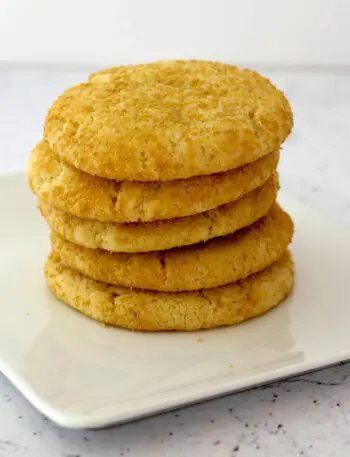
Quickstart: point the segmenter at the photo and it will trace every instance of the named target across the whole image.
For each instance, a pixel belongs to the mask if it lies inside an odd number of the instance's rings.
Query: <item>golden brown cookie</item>
[[[99,248],[115,252],[144,252],[162,250],[193,244],[229,234],[249,225],[266,215],[276,198],[278,187],[277,174],[265,184],[234,202],[224,205],[212,210],[192,216],[170,220],[141,223],[118,224],[82,219],[57,209],[43,202],[38,203],[40,210],[52,231],[56,232],[69,241],[93,249]]]
[[[243,280],[220,287],[193,292],[172,293],[154,292],[117,288],[88,278],[61,264],[56,256],[51,254],[47,261],[45,268],[45,273],[48,285],[55,296],[64,302],[87,316],[105,324],[136,330],[151,331],[174,330],[189,331],[219,327],[235,324],[264,313],[276,306],[289,294],[293,286],[294,276],[293,264],[290,254],[287,252],[268,268]]]
[[[195,290],[214,287],[236,281],[264,269],[275,261],[286,249],[292,238],[293,232],[293,224],[290,218],[276,203],[267,215],[253,225],[234,234],[196,245],[164,251],[136,254],[114,253],[99,249],[91,249],[77,245],[65,240],[56,233],[52,233],[51,239],[52,251],[59,256],[63,263],[79,272],[96,280],[120,286],[161,291],[174,291]]]
[[[159,62],[147,65],[123,67],[122,71],[116,71],[93,77],[91,81],[71,88],[59,97],[49,111],[45,123],[44,136],[55,153],[79,169],[94,175],[117,180],[162,181],[180,179],[226,171],[251,162],[279,148],[292,129],[292,113],[288,102],[283,93],[274,87],[269,80],[255,72],[216,62],[192,61]]]
[[[277,166],[279,158],[279,152],[270,154],[252,163],[228,172],[182,180],[162,182],[133,182],[129,181],[119,182],[90,175],[80,171],[59,159],[50,149],[45,141],[41,141],[32,152],[28,165],[29,182],[34,193],[38,195],[40,199],[57,208],[81,218],[97,220],[107,222],[131,222],[161,220],[187,216],[203,212],[235,200],[260,186],[270,178]]]

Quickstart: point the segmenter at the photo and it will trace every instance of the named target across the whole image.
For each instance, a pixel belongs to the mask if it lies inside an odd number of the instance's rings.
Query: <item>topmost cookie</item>
[[[265,78],[255,72],[215,62],[189,60],[185,61],[165,61],[149,64],[119,67],[91,75],[89,82],[71,88],[58,98],[47,115],[44,132],[46,139],[54,152],[78,168],[88,173],[117,180],[163,181],[221,172],[243,165],[277,149],[291,131],[293,121],[291,109],[285,96]]]

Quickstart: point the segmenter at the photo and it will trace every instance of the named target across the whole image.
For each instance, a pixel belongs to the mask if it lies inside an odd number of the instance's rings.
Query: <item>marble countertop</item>
[[[0,373],[0,457],[89,457],[96,456],[158,457],[192,456],[239,457],[267,456],[344,457],[350,455],[350,362],[335,367],[223,398],[122,426],[96,431],[73,431],[61,429],[34,410],[7,380]],[[269,71],[265,73],[289,96],[295,115],[295,131],[284,147],[280,166],[281,184],[284,191],[320,210],[341,223],[350,224],[350,73],[288,71]],[[12,69],[0,68],[0,173],[23,169],[29,150],[41,136],[43,118],[53,99],[63,90],[85,78],[87,72],[67,70]]]

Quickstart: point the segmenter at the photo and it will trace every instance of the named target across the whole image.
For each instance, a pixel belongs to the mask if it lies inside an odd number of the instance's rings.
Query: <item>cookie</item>
[[[28,175],[30,184],[33,191],[43,201],[57,208],[81,218],[109,222],[146,222],[187,216],[203,212],[235,200],[260,186],[270,178],[277,166],[279,158],[279,152],[272,153],[248,165],[223,173],[182,180],[162,182],[133,182],[129,181],[119,182],[90,175],[82,172],[61,160],[50,149],[47,143],[43,141],[32,151],[28,165]]]
[[[269,210],[276,198],[278,187],[277,174],[265,184],[234,202],[224,205],[212,210],[192,216],[170,220],[143,223],[115,224],[78,218],[55,208],[43,202],[38,203],[40,210],[52,231],[56,232],[69,241],[93,249],[102,249],[115,252],[144,252],[169,249],[180,246],[186,246],[229,234],[250,225],[265,215]]]
[[[242,279],[265,268],[274,262],[286,249],[292,238],[293,232],[293,224],[290,217],[275,203],[268,215],[251,226],[226,237],[211,240],[206,243],[164,251],[136,254],[114,253],[99,249],[90,249],[67,241],[58,234],[53,232],[51,236],[52,251],[59,256],[64,264],[95,280],[126,287],[163,291],[181,291],[215,287]]]
[[[192,331],[236,324],[264,313],[278,305],[292,290],[294,278],[293,262],[288,251],[268,268],[243,280],[225,286],[193,292],[172,293],[150,292],[118,288],[90,279],[63,265],[55,255],[51,254],[47,261],[45,268],[46,279],[49,287],[57,298],[89,317],[105,324],[136,330],[149,331],[175,330],[182,331]]]
[[[122,71],[116,71],[93,77],[91,81],[80,84],[68,90],[58,98],[49,111],[45,122],[44,136],[54,152],[77,168],[90,174],[117,180],[162,181],[181,179],[227,171],[251,162],[279,148],[292,129],[293,120],[290,106],[282,92],[275,88],[269,80],[255,72],[220,63],[193,60],[189,61],[164,61],[147,65],[123,67]]]

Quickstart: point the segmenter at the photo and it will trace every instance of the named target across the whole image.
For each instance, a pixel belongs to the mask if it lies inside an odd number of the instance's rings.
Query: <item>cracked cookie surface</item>
[[[161,182],[135,182],[127,181],[119,182],[90,175],[81,171],[61,160],[51,150],[46,142],[42,141],[32,151],[28,164],[28,176],[30,185],[33,191],[40,199],[56,208],[81,218],[108,222],[144,222],[184,217],[206,211],[235,200],[260,186],[270,178],[276,169],[279,158],[279,152],[274,152],[252,163],[230,171],[207,176],[201,176],[184,180]]]
[[[75,217],[43,202],[39,202],[39,207],[51,230],[56,232],[69,241],[93,249],[102,249],[115,252],[143,252],[163,250],[181,246],[186,246],[229,234],[252,224],[265,215],[269,210],[276,198],[278,187],[277,175],[274,175],[267,183],[235,201],[206,212],[187,217],[161,221],[122,224],[96,221]]]
[[[275,261],[285,251],[293,236],[293,223],[290,217],[275,203],[267,215],[252,225],[233,234],[195,245],[163,251],[136,254],[114,253],[99,249],[90,249],[67,241],[55,232],[51,233],[51,241],[52,251],[61,258],[62,263],[95,280],[126,287],[164,291],[174,291],[195,290],[214,287],[236,281],[264,269]]]
[[[269,80],[254,71],[216,62],[190,60],[186,61],[164,61],[143,65],[137,65],[108,70],[101,74],[92,76],[89,81],[69,89],[58,98],[49,111],[45,123],[44,136],[54,152],[77,168],[90,174],[117,180],[162,181],[181,179],[227,171],[251,162],[279,148],[292,129],[293,120],[290,106],[283,93],[273,86]]]
[[[58,257],[52,254],[48,258],[45,268],[46,279],[49,287],[55,296],[65,303],[87,316],[105,324],[136,330],[147,331],[161,331],[168,330],[191,331],[235,324],[264,313],[278,305],[290,292],[293,286],[294,276],[293,262],[288,252],[280,257],[276,262],[264,270],[241,281],[224,286],[193,292],[170,293],[135,290],[114,287],[88,278],[60,263]]]

